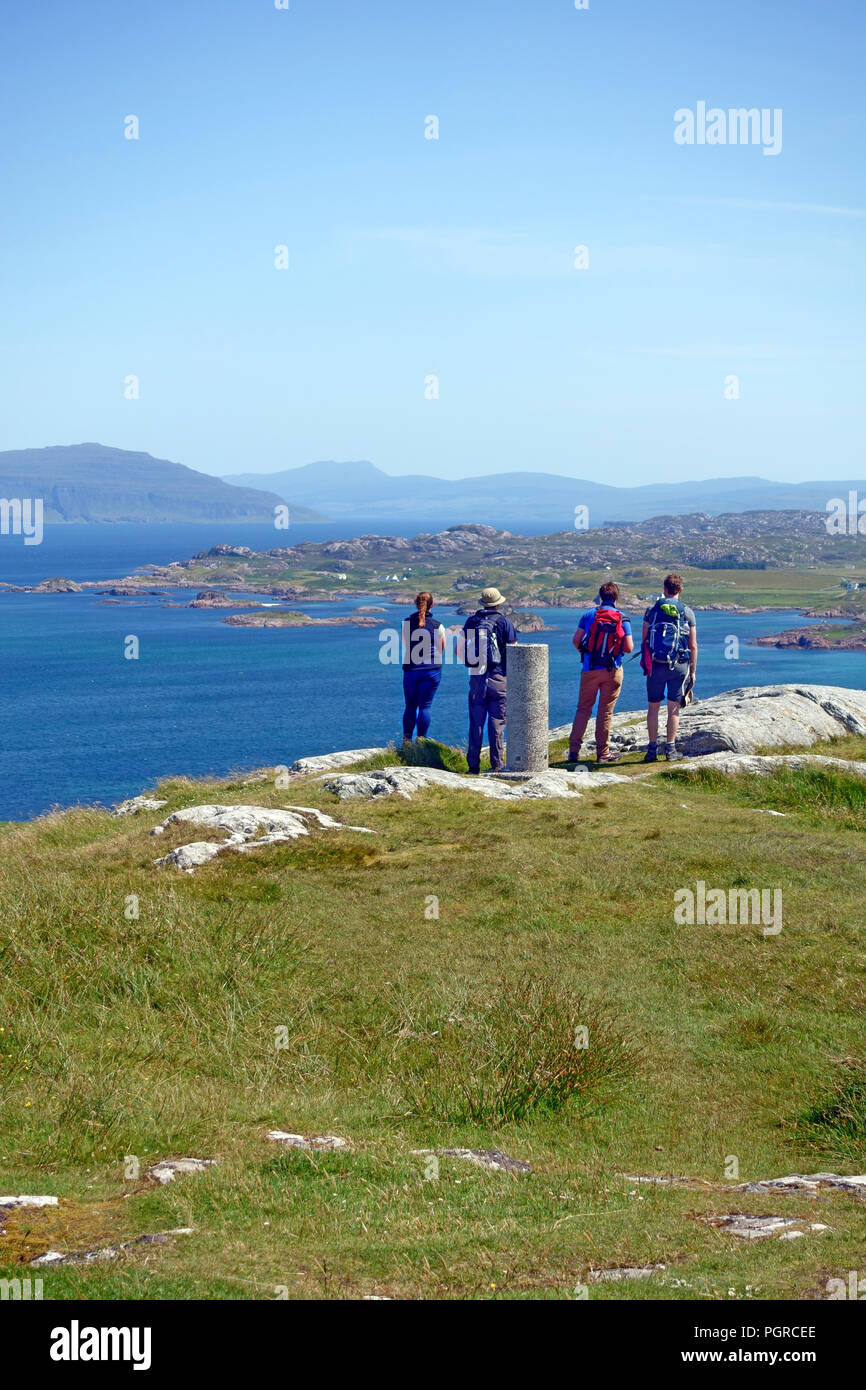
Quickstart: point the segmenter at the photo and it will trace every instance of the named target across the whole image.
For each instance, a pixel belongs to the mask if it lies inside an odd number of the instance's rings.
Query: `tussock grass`
[[[835,822],[856,830],[866,830],[866,780],[834,768],[779,768],[766,777],[744,775],[731,778],[710,767],[691,772],[676,768],[658,774],[686,785],[698,782],[706,788],[721,791],[726,784],[742,803],[806,815],[814,822]]]
[[[842,1164],[858,1165],[861,1173],[866,1165],[866,1060],[860,1058],[846,1061],[842,1075],[818,1100],[803,1110],[796,1120],[795,1127],[798,1137],[812,1149],[827,1154],[831,1154]]]
[[[165,810],[123,819],[81,809],[6,830],[0,862],[0,1191],[58,1193],[75,1220],[39,1226],[46,1244],[67,1248],[190,1224],[195,1235],[112,1264],[45,1271],[45,1297],[273,1298],[279,1285],[293,1297],[569,1297],[590,1268],[665,1260],[676,1272],[634,1285],[592,1285],[591,1298],[724,1298],[751,1283],[762,1297],[805,1297],[824,1271],[858,1267],[863,1206],[841,1198],[824,1236],[745,1249],[694,1220],[696,1193],[630,1188],[618,1174],[679,1171],[723,1182],[727,1156],[737,1155],[743,1180],[824,1166],[860,1172],[858,1092],[828,1088],[826,1057],[860,1055],[866,990],[866,900],[860,804],[841,778],[737,782],[680,776],[669,774],[568,801],[492,802],[432,789],[408,803],[393,797],[339,804],[317,777],[282,791],[272,783],[164,781]],[[152,862],[196,829],[151,838],[150,829],[174,809],[200,801],[313,804],[376,833],[324,832],[248,855],[224,854],[189,877]],[[673,893],[700,878],[713,885],[782,888],[785,929],[772,939],[751,927],[676,926]],[[412,1148],[494,1147],[533,1163],[533,1175],[518,1180],[444,1161],[434,1183]],[[219,1166],[160,1190],[124,1176],[127,1156],[146,1164],[174,1154],[218,1158]],[[279,1153],[264,1135],[272,1127],[347,1137],[350,1153]],[[16,1216],[16,1241],[0,1251],[4,1276],[35,1246]],[[784,1195],[772,1209],[802,1216],[806,1199]],[[752,815],[777,795],[785,820]],[[701,1211],[724,1210],[731,1198],[708,1193]],[[587,1050],[572,1046],[581,1023],[590,1029]]]
[[[360,761],[352,766],[352,771],[371,771],[398,765],[437,768],[458,773],[468,773],[468,765],[464,748],[447,745],[436,740],[422,738],[392,746],[386,752]],[[481,768],[489,768],[489,759],[485,756],[481,762]]]
[[[574,1117],[600,1108],[618,1083],[633,1071],[635,1056],[604,1010],[588,1007],[576,993],[534,976],[512,983],[501,981],[481,999],[472,998],[436,1009],[433,1021],[439,1025],[408,1046],[401,1070],[414,1113],[443,1120],[497,1126],[520,1124],[536,1113],[554,1114],[568,1107]]]

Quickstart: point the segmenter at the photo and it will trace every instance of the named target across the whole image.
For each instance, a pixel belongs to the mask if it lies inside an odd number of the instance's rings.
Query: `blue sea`
[[[0,819],[23,819],[60,805],[111,803],[141,791],[166,774],[207,775],[282,763],[307,754],[382,744],[398,737],[402,706],[400,669],[380,662],[380,628],[246,629],[226,626],[227,611],[163,607],[167,602],[189,602],[189,589],[127,605],[109,604],[97,593],[46,595],[0,593],[0,736],[4,753],[0,781]],[[224,541],[263,548],[273,543],[273,528],[217,523],[198,526],[91,526],[46,528],[44,544],[25,548],[20,537],[0,536],[0,578],[8,583],[34,583],[52,574],[75,579],[117,579],[148,563],[164,563]],[[700,657],[697,695],[702,698],[736,686],[799,681],[863,688],[866,684],[866,653],[785,651],[747,646],[748,638],[803,622],[796,611],[749,616],[699,612]],[[521,638],[550,644],[550,723],[563,725],[573,717],[578,678],[577,657],[571,643],[578,612],[556,609],[540,612],[554,630]],[[464,668],[446,666],[433,711],[431,735],[453,743],[465,743],[467,674]],[[366,596],[343,604],[302,605],[311,615],[334,616],[371,603],[383,608],[381,628],[398,625],[406,610]],[[637,660],[628,663],[619,710],[643,708],[644,686]],[[330,526],[294,530],[292,540],[350,534],[349,528]],[[739,660],[725,659],[726,638],[739,639]],[[124,658],[127,637],[138,637],[139,659]],[[446,626],[461,620],[445,608],[435,610]],[[393,523],[365,529],[393,534]],[[405,535],[431,526],[400,526]]]

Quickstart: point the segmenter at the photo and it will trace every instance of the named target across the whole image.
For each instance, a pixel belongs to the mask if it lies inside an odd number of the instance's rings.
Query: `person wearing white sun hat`
[[[491,770],[499,770],[504,764],[504,734],[506,717],[507,665],[506,647],[517,642],[517,634],[513,625],[502,610],[506,600],[497,588],[491,586],[483,590],[480,597],[481,608],[464,623],[465,661],[471,672],[469,692],[469,735],[467,757],[469,773],[478,775],[485,723],[488,727]]]

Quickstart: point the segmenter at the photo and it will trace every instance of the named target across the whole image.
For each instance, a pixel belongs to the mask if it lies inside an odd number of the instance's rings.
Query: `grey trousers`
[[[498,770],[504,765],[504,734],[506,719],[506,676],[502,674],[470,676],[469,697],[469,736],[467,758],[470,773],[478,774],[485,726],[487,721],[491,769]]]

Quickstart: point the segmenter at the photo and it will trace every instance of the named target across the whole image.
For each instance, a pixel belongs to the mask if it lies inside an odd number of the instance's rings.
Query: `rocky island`
[[[798,609],[806,615],[848,620],[854,628],[812,627],[758,640],[761,645],[794,645],[809,649],[861,649],[866,618],[866,537],[829,534],[821,513],[768,511],[725,515],[662,516],[646,521],[527,537],[484,524],[466,523],[412,536],[366,534],[354,538],[273,546],[261,551],[227,542],[167,565],[151,565],[108,584],[53,577],[29,588],[30,592],[60,594],[92,590],[111,601],[136,600],[184,589],[196,590],[189,607],[235,610],[224,620],[234,626],[294,627],[319,622],[355,624],[382,600],[409,607],[421,587],[434,592],[437,612],[452,607],[458,619],[474,609],[481,587],[495,583],[508,598],[512,617],[521,632],[546,630],[536,609],[582,609],[591,601],[602,577],[614,577],[621,586],[621,608],[634,619],[657,596],[662,574],[673,567],[684,575],[689,603],[697,609],[743,613]],[[285,610],[282,605],[342,602],[367,599],[356,614],[331,620]],[[279,606],[259,613],[262,598]],[[3,586],[0,592],[22,592],[22,586]]]

